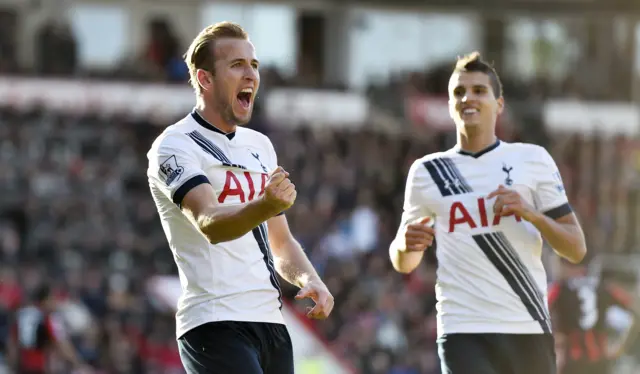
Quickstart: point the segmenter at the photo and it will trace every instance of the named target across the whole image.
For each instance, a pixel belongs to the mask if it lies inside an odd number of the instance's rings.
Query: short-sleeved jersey
[[[281,311],[281,293],[267,236],[267,226],[265,222],[238,239],[212,245],[207,239],[181,210],[182,200],[189,191],[200,184],[207,183],[213,187],[219,203],[225,205],[245,203],[257,198],[263,194],[268,174],[278,164],[272,143],[266,136],[253,130],[240,127],[233,133],[226,134],[210,124],[195,111],[164,131],[154,142],[148,154],[149,166],[147,174],[152,195],[177,266],[182,289],[178,305],[176,331],[178,337],[204,323],[226,320],[255,322],[284,323]]]
[[[482,152],[471,154],[455,148],[439,153],[428,155],[414,162],[410,169],[406,189],[402,225],[423,216],[434,217],[437,246],[436,254],[438,262],[436,290],[439,335],[454,333],[550,333],[551,328],[546,299],[546,274],[541,259],[543,241],[539,232],[533,225],[515,216],[500,217],[493,214],[495,198],[487,199],[488,194],[502,185],[515,190],[535,208],[554,218],[561,217],[571,212],[561,179],[555,163],[544,148],[529,144],[497,142]]]
[[[15,321],[11,329],[11,337],[16,344],[18,351],[19,366],[21,370],[32,372],[44,372],[46,368],[48,348],[51,349],[51,344],[65,338],[65,334],[63,324],[61,318],[55,314],[46,313],[33,305],[18,309],[15,315]]]
[[[567,279],[553,284],[549,289],[548,301],[554,322],[554,332],[564,334],[564,360],[566,364],[577,363],[593,363],[609,359],[607,353],[609,349],[607,339],[608,334],[607,317],[607,312],[611,307],[616,306],[626,310],[631,310],[631,299],[627,292],[615,284],[602,281],[599,277],[586,276]]]

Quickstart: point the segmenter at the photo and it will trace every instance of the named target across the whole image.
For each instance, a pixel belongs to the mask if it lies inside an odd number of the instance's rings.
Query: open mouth
[[[464,109],[463,109],[461,114],[464,116],[469,116],[474,115],[479,113],[479,110],[476,108],[466,108]]]
[[[239,102],[244,109],[248,109],[250,106],[253,93],[253,90],[249,88],[245,89],[243,89],[237,96],[237,98]]]

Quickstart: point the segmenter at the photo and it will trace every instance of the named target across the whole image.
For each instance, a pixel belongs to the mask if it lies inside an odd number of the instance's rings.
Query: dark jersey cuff
[[[196,175],[181,185],[175,192],[173,196],[173,202],[181,208],[181,204],[183,199],[190,190],[201,184],[210,183],[207,177],[203,175]]]
[[[565,203],[565,204],[559,206],[543,213],[554,220],[569,214],[573,212],[573,210],[570,204],[569,203]]]

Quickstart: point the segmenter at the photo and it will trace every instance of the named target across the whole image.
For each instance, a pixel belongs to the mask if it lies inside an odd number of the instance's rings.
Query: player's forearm
[[[261,199],[258,199],[245,204],[235,205],[217,205],[197,218],[197,224],[201,231],[212,244],[233,240],[241,237],[278,213],[278,210],[268,204]]]
[[[559,255],[574,263],[580,263],[585,256],[587,250],[584,236],[580,227],[574,224],[566,224],[558,222],[547,216],[542,213],[538,213],[530,222],[538,229],[542,236]]]
[[[294,239],[281,243],[279,248],[273,250],[278,253],[274,257],[275,266],[278,273],[288,282],[300,288],[302,288],[311,281],[321,280],[319,276],[298,242]]]
[[[70,342],[64,340],[59,342],[58,343],[58,348],[63,357],[69,362],[76,367],[80,367],[84,365],[82,360],[78,356],[75,350]]]
[[[400,240],[395,239],[391,244],[389,250],[390,259],[393,266],[395,270],[401,273],[407,274],[413,271],[419,265],[422,260],[424,252],[420,251],[414,252],[407,252],[406,248],[402,248]]]

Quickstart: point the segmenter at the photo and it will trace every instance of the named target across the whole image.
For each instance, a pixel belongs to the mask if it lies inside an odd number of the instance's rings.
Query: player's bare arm
[[[496,198],[493,208],[495,213],[503,216],[516,215],[533,224],[539,231],[543,237],[556,252],[561,256],[574,263],[580,263],[585,256],[587,250],[583,231],[574,213],[571,213],[555,219],[550,218],[543,213],[538,211],[522,198],[519,193],[500,185],[497,189],[488,195],[488,199]]]
[[[334,305],[334,298],[311,264],[298,241],[292,235],[285,215],[279,215],[272,218],[267,221],[269,242],[273,253],[276,270],[288,282],[301,288],[300,292],[296,295],[296,299],[311,298],[315,303],[314,308],[308,308],[307,312],[308,318],[323,319],[328,317],[332,310]]]
[[[71,363],[78,373],[83,374],[87,374],[93,372],[90,366],[89,366],[80,358],[72,344],[72,343],[65,339],[57,341],[55,346],[60,354],[69,362]]]
[[[259,198],[245,204],[231,205],[223,205],[218,203],[215,192],[210,184],[202,184],[194,188],[186,194],[182,202],[182,210],[208,239],[212,244],[233,240],[241,237],[268,219],[292,206],[297,196],[295,186],[288,178],[288,174],[283,168],[278,167],[270,175],[263,195]]]
[[[406,224],[401,227],[396,237],[391,244],[389,251],[392,264],[395,270],[401,273],[410,273],[418,266],[422,259],[425,250],[431,246],[436,233],[430,223],[431,217],[423,217]]]

